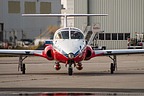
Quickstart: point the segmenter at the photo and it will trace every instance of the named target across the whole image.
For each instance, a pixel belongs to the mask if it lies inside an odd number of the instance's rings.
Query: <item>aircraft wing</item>
[[[4,49],[0,49],[0,54],[4,54],[15,55],[33,55],[42,56],[42,54],[43,50],[18,50]]]
[[[116,50],[94,50],[95,54],[95,56],[94,57],[98,55],[100,56],[113,55],[118,55],[131,54],[143,54],[144,53],[144,49],[118,49]]]

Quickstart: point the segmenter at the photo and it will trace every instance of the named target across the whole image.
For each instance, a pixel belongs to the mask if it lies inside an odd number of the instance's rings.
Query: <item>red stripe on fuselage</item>
[[[54,58],[55,60],[60,62],[65,63],[69,60],[68,59],[67,57],[56,50],[54,48],[53,54],[54,52]]]
[[[63,54],[59,52],[54,49],[54,58],[55,60],[63,63],[68,63],[66,62],[70,59],[67,57]],[[83,60],[85,56],[84,55],[85,52],[83,52],[79,54],[74,58],[73,59],[76,64],[77,63]]]

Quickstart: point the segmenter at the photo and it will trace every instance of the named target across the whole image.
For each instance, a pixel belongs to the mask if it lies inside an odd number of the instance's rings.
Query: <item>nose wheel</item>
[[[73,69],[74,68],[70,67],[68,69],[68,74],[70,77],[73,73]]]
[[[70,76],[73,75],[73,67],[72,66],[73,62],[71,61],[69,61],[68,72],[69,77]]]

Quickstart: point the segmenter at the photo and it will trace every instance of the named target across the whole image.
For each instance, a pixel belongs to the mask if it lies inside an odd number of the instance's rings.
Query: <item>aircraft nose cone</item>
[[[74,58],[74,54],[73,53],[69,53],[68,56],[69,59],[73,59]]]

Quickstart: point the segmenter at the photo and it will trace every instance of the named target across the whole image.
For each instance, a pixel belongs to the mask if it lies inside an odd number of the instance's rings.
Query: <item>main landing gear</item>
[[[111,63],[110,68],[111,74],[113,74],[116,69],[117,71],[117,60],[116,55],[113,55],[113,57],[109,56],[113,61],[113,63]]]
[[[22,74],[25,74],[25,69],[26,71],[25,64],[23,62],[23,60],[27,58],[29,56],[25,56],[24,59],[22,55],[21,56],[20,54],[19,59],[18,71],[21,70]]]

